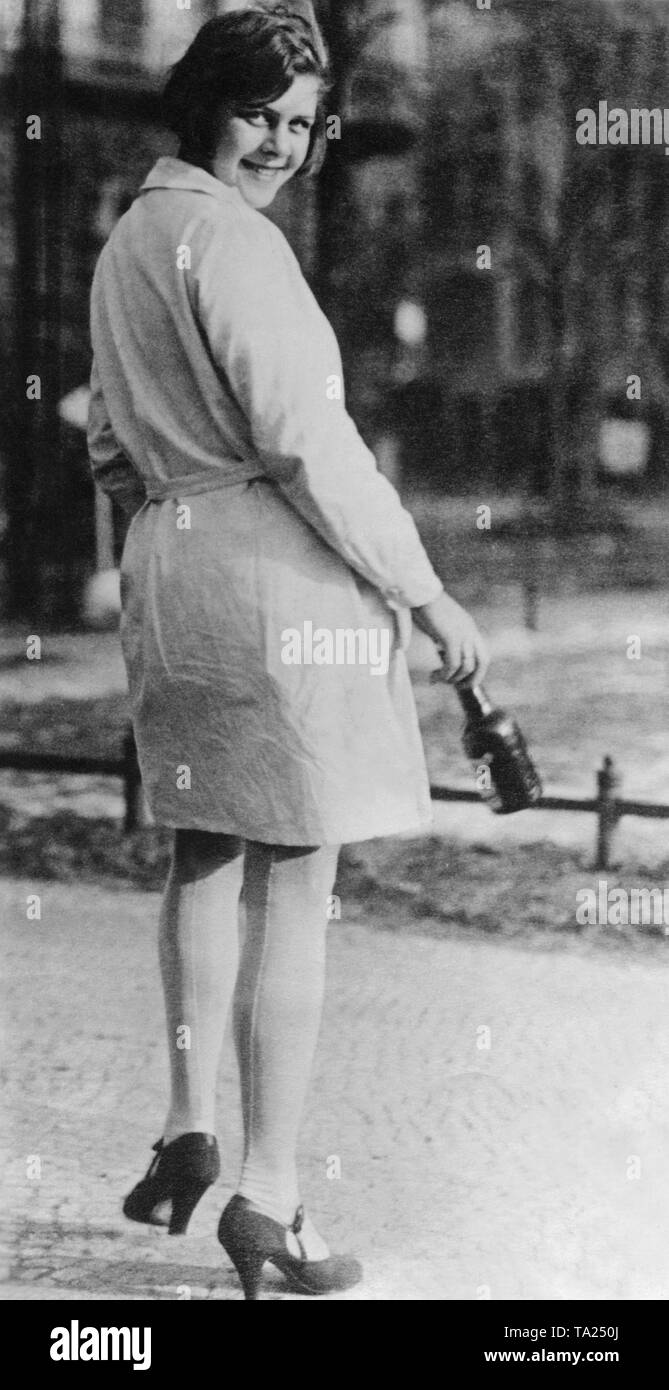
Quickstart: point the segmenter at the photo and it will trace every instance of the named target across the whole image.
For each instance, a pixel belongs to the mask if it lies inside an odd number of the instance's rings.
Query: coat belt
[[[235,472],[208,472],[204,474],[192,474],[162,482],[154,481],[145,484],[147,501],[159,502],[185,496],[220,490],[264,476],[260,468],[251,472],[247,467],[246,471]],[[231,464],[240,464],[241,460],[230,460]]]

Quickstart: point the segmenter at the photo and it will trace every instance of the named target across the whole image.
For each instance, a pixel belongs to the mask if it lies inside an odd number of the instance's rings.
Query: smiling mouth
[[[269,166],[260,164],[256,164],[250,161],[242,160],[241,162],[243,167],[251,172],[258,177],[268,181],[270,181],[280,173],[286,171],[287,166]]]

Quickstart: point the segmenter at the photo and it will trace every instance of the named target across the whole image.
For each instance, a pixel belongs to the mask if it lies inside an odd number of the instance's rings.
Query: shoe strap
[[[147,1176],[147,1178],[154,1178],[159,1168],[163,1149],[163,1139],[161,1138],[151,1147],[156,1156],[151,1162]]]
[[[301,1203],[296,1210],[295,1217],[289,1229],[295,1236],[303,1262],[308,1262],[308,1257],[306,1249],[303,1240],[299,1237],[303,1226],[305,1213],[304,1207]]]
[[[289,1229],[297,1236],[301,1230],[304,1222],[304,1206],[301,1204],[297,1207],[294,1219]]]

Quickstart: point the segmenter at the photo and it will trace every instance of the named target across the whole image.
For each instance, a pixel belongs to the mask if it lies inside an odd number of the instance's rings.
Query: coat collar
[[[220,201],[227,202],[232,199],[238,204],[246,205],[240,192],[237,188],[225,184],[200,167],[172,156],[164,156],[158,159],[140,189],[140,193],[154,189],[174,189],[205,193],[215,197]]]

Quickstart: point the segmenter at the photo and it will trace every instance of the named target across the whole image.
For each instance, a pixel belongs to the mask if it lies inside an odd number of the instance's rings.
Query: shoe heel
[[[190,1219],[195,1208],[210,1184],[204,1183],[187,1191],[178,1192],[173,1196],[171,1214],[168,1230],[168,1235],[182,1235],[186,1233]]]
[[[243,1250],[232,1245],[228,1246],[223,1246],[236,1269],[240,1279],[246,1301],[259,1301],[259,1289],[262,1277],[262,1272],[266,1257],[264,1253],[255,1249]]]

